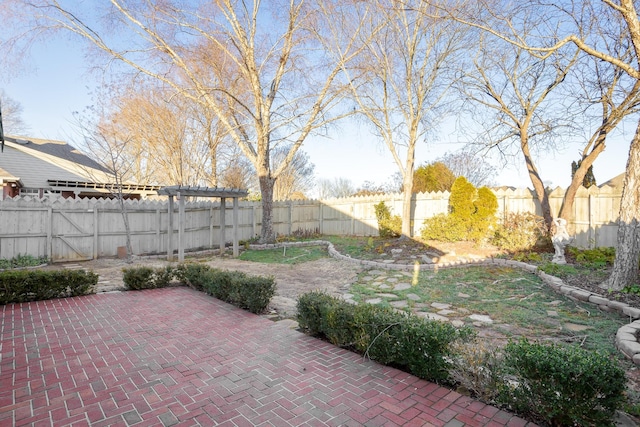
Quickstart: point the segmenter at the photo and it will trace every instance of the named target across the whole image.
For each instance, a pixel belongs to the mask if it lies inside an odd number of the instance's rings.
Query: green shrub
[[[640,285],[635,284],[633,285],[624,287],[622,290],[622,292],[635,295],[640,296]]]
[[[300,327],[314,335],[324,337],[336,345],[355,350],[376,361],[403,369],[415,375],[432,381],[445,382],[449,381],[448,368],[451,343],[457,340],[469,338],[472,334],[470,329],[457,330],[448,323],[426,320],[411,314],[407,315],[388,308],[367,304],[353,305],[334,297],[321,293],[314,292],[300,296],[298,303],[298,320]]]
[[[236,294],[238,299],[235,305],[241,308],[257,314],[263,313],[267,308],[271,299],[275,293],[276,286],[274,277],[256,276],[248,276],[236,284],[237,288]]]
[[[512,259],[516,261],[525,262],[531,262],[538,263],[542,262],[543,258],[542,257],[539,253],[535,252],[520,252],[513,254]]]
[[[216,298],[257,314],[264,312],[275,292],[276,285],[274,277],[252,276],[248,276],[242,272],[212,269],[203,271],[201,279],[203,290]]]
[[[174,275],[176,279],[199,291],[204,291],[204,283],[205,273],[211,269],[208,265],[201,263],[181,263],[175,268]]]
[[[297,303],[298,320],[299,326],[313,336],[322,336],[326,328],[325,324],[326,312],[330,306],[339,303],[338,299],[325,293],[316,291],[307,293],[300,296]]]
[[[428,218],[423,222],[423,227],[420,232],[422,240],[433,240],[447,242],[455,242],[465,240],[467,236],[467,229],[463,223],[457,218],[450,215],[438,214],[430,218]]]
[[[493,192],[487,187],[482,187],[477,190],[477,197],[474,202],[475,212],[472,216],[471,226],[469,232],[469,240],[476,242],[479,242],[485,240],[496,223],[496,218],[495,216],[498,209],[498,203],[497,198]]]
[[[90,293],[98,282],[98,275],[92,272],[87,272],[83,270],[54,270],[50,271],[34,270],[12,270],[0,272],[0,304],[16,303],[23,302],[84,295]]]
[[[376,216],[378,223],[378,228],[380,237],[398,237],[401,235],[402,225],[402,219],[399,215],[392,216],[389,208],[385,205],[384,201],[382,201],[374,206]]]
[[[497,198],[489,188],[483,187],[476,191],[475,187],[463,177],[458,177],[454,183],[449,200],[449,215],[439,214],[425,220],[420,232],[423,240],[433,240],[453,242],[466,240],[476,242],[480,242],[487,239],[495,223],[495,216],[498,206]]]
[[[548,235],[543,218],[530,213],[508,213],[502,221],[497,225],[491,241],[491,243],[499,248],[511,251],[520,251],[529,250],[546,239],[548,241]]]
[[[123,268],[123,281],[129,290],[133,290],[154,289],[169,286],[174,276],[174,272],[171,266],[160,268],[156,268],[141,266],[143,267]]]
[[[449,201],[449,208],[451,215],[455,216],[465,223],[470,223],[472,215],[476,212],[476,208],[474,204],[474,200],[476,196],[476,189],[465,177],[460,176],[455,180],[451,190]]]
[[[512,379],[501,391],[499,400],[520,414],[544,421],[554,426],[595,425],[613,425],[612,421],[615,411],[623,405],[626,380],[624,372],[615,361],[602,354],[585,350],[575,346],[545,345],[522,340],[518,342],[511,342],[505,347],[504,360],[505,373]]]
[[[206,292],[214,297],[256,314],[264,312],[275,292],[276,286],[274,277],[250,276],[238,271],[228,271],[210,268],[208,265],[199,263],[184,263],[177,266],[174,270],[174,275],[178,280],[182,281],[197,290]]]
[[[568,252],[574,257],[576,262],[582,265],[592,268],[600,268],[613,265],[615,258],[615,247],[602,247],[591,249],[580,249],[573,247],[568,247]]]

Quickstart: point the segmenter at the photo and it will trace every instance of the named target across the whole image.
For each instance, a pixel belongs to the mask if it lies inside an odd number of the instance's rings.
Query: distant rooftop
[[[87,167],[100,170],[106,173],[112,173],[108,169],[64,141],[52,140],[14,136],[5,136],[5,140],[18,144],[30,149],[66,160]]]

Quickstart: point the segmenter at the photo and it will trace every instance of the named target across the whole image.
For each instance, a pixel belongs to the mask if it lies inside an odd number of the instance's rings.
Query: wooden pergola
[[[178,232],[178,262],[184,262],[184,241],[185,203],[185,197],[213,197],[221,199],[220,212],[220,254],[224,253],[225,249],[225,231],[226,225],[225,221],[226,203],[227,198],[233,198],[233,257],[239,256],[239,237],[238,226],[239,198],[243,197],[247,197],[249,191],[240,189],[217,188],[188,186],[171,186],[162,188],[157,191],[157,195],[165,195],[169,197],[169,205],[168,210],[169,220],[168,229],[167,260],[173,261],[174,202],[174,196],[178,201],[179,205]]]

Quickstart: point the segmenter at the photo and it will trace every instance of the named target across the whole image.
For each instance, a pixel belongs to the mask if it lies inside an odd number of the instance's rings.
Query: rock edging
[[[450,268],[489,265],[499,265],[523,269],[539,276],[546,285],[572,299],[596,305],[600,310],[608,312],[616,312],[630,319],[630,323],[619,328],[616,334],[615,345],[626,357],[632,360],[634,364],[640,365],[640,343],[638,339],[640,335],[640,309],[621,302],[610,300],[601,295],[575,287],[567,285],[559,278],[543,272],[537,266],[518,261],[494,258],[466,261],[459,261],[430,264],[396,264],[358,259],[339,253],[331,242],[320,240],[300,242],[288,242],[272,244],[250,245],[249,248],[257,250],[281,248],[287,246],[297,247],[326,245],[330,256],[336,259],[373,268],[411,271],[415,269],[436,271],[441,268]]]

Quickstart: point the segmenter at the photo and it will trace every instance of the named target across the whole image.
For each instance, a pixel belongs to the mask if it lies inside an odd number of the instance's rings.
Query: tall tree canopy
[[[111,0],[109,5],[90,6],[53,0],[16,1],[15,16],[21,16],[39,35],[49,30],[63,30],[79,36],[99,52],[105,53],[106,65],[115,63],[114,70],[127,70],[145,75],[172,90],[174,94],[190,100],[215,116],[217,124],[240,149],[253,166],[258,176],[263,206],[261,239],[268,242],[275,239],[271,216],[275,181],[291,162],[307,137],[343,115],[335,109],[342,96],[341,72],[356,53],[355,40],[359,38],[358,26],[345,38],[346,31],[341,33],[339,58],[326,49],[333,37],[326,20],[341,15],[351,5],[340,2],[309,2],[302,0],[285,0],[272,2],[229,0],[203,3],[168,0],[161,2],[137,2],[125,0]],[[283,160],[275,169],[271,164],[273,148],[289,146]]]

